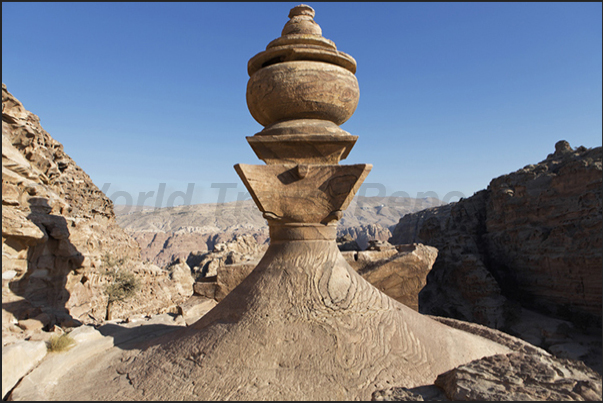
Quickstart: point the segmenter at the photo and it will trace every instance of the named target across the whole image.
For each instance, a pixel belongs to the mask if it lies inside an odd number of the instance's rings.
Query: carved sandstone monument
[[[481,357],[510,352],[509,348],[488,339],[449,327],[422,315],[385,295],[366,281],[347,264],[336,245],[336,223],[371,168],[369,164],[339,165],[339,161],[348,155],[357,138],[337,127],[352,116],[359,98],[359,89],[354,75],[356,64],[353,58],[336,50],[334,43],[322,37],[320,28],[313,20],[314,10],[302,4],[292,9],[281,36],[249,61],[248,105],[252,115],[266,128],[247,140],[266,165],[235,165],[236,169],[269,224],[271,241],[267,252],[252,273],[213,309],[194,324],[149,344],[146,348],[103,355],[93,371],[72,371],[67,382],[56,387],[56,395],[64,399],[123,399],[150,400],[277,399],[296,400],[369,399],[374,391],[394,385],[413,387],[433,383],[439,374]],[[112,365],[118,356],[121,363],[116,369]],[[95,378],[86,381],[91,372]]]

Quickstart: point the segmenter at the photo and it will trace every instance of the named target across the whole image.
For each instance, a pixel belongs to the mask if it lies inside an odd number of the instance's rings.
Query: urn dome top
[[[314,20],[315,10],[304,3],[291,9],[289,15],[290,20],[285,24],[280,37],[270,42],[267,46],[265,51],[259,53],[250,59],[248,63],[248,72],[250,76],[262,68],[273,64],[290,61],[315,61],[335,64],[348,70],[352,73],[356,73],[356,61],[348,54],[338,51],[333,41],[323,37],[321,28]]]

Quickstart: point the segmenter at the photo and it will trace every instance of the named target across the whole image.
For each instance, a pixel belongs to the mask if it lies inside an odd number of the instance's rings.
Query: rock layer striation
[[[389,242],[403,244],[411,242],[420,242],[438,248],[439,254],[420,298],[421,312],[467,320],[499,328],[511,324],[516,315],[512,301],[539,311],[572,320],[583,326],[593,325],[601,326],[603,245],[602,236],[602,148],[571,148],[566,141],[556,143],[556,151],[538,164],[529,165],[518,171],[493,179],[487,189],[459,202],[429,209],[402,217]]]

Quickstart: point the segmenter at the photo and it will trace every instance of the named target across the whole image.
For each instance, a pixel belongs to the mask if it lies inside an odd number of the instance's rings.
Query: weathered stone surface
[[[435,384],[443,389],[449,399],[456,401],[527,401],[540,400],[553,401],[568,400],[579,401],[583,400],[592,401],[600,401],[602,396],[601,387],[601,376],[580,362],[555,358],[550,356],[520,353],[502,354],[482,358],[460,366],[437,377]]]
[[[386,248],[384,244],[374,247],[382,250],[369,250],[345,254],[346,261],[366,280],[390,297],[417,311],[419,310],[418,299],[419,292],[425,285],[427,276],[437,256],[437,249],[419,244],[393,246],[388,244],[390,248]]]
[[[265,134],[247,137],[248,142],[258,157],[268,164],[293,163],[298,164],[315,164],[319,163],[336,164],[346,158],[357,140],[357,136],[350,135],[331,122],[326,123],[320,120],[310,120],[306,119],[298,121],[304,123],[297,126],[289,121],[287,125],[276,123],[264,130],[272,134]],[[309,142],[306,134],[313,129],[319,133],[329,132],[329,134],[314,134]]]
[[[64,151],[62,145],[51,137],[41,126],[38,117],[25,109],[3,84],[2,95],[2,204],[2,271],[3,345],[27,338],[32,339],[43,338],[42,328],[71,327],[86,323],[99,323],[109,316],[122,317],[138,313],[150,314],[173,310],[192,295],[193,278],[188,267],[173,267],[169,271],[141,262],[139,245],[116,224],[112,203],[92,182],[88,176]],[[116,283],[119,273],[131,273],[141,287],[135,298],[108,303],[108,286]]]
[[[112,358],[112,364],[103,360],[87,363],[85,367],[76,367],[64,377],[70,382],[60,384],[47,396],[52,399],[93,396],[97,399],[115,399],[116,379],[124,376],[131,380],[131,386],[120,388],[120,399],[157,399],[180,398],[215,399],[228,393],[228,399],[255,398],[318,399],[331,397],[369,399],[372,393],[387,386],[387,382],[417,387],[440,374],[474,358],[510,351],[502,345],[438,323],[389,298],[370,285],[341,260],[334,242],[298,241],[292,245],[288,243],[272,244],[266,254],[273,256],[286,256],[284,260],[264,258],[258,267],[218,305],[193,325],[154,342],[147,348],[134,354],[123,351],[121,356]],[[123,364],[116,368],[122,356]],[[166,375],[178,372],[176,377]],[[195,379],[195,386],[188,382]]]
[[[193,293],[194,278],[186,263],[182,262],[163,269],[150,264],[137,264],[131,268],[132,272],[140,282],[140,288],[134,297],[113,303],[111,307],[111,319],[126,319],[132,315],[142,314],[147,315],[151,314],[176,313],[178,305],[185,302]]]
[[[3,308],[9,310],[19,319],[28,319],[27,309],[38,307],[45,309],[55,324],[61,315],[68,315],[73,306],[72,300],[79,298],[73,287],[79,285],[90,291],[91,282],[86,282],[98,268],[98,264],[103,253],[112,253],[134,259],[139,258],[139,247],[116,225],[112,209],[112,204],[92,182],[88,176],[64,153],[62,145],[53,139],[41,128],[38,117],[24,109],[22,104],[11,95],[3,84],[2,94],[3,138],[2,156],[3,174],[3,273],[13,270],[17,273],[3,289]],[[98,302],[90,301],[89,309],[76,318],[81,321],[89,321],[88,313],[105,309]]]
[[[185,303],[178,305],[178,312],[184,319],[187,326],[193,324],[213,308],[217,304],[216,300],[196,295],[192,295]]]
[[[360,251],[361,249],[357,242],[354,239],[351,235],[347,234],[345,235],[337,238],[336,240],[339,250],[343,252],[354,251]],[[352,260],[354,255],[355,254],[352,254]],[[346,256],[345,253],[344,256]]]
[[[567,305],[572,316],[587,313],[601,325],[603,278],[601,268],[603,264],[603,201],[601,189],[603,179],[602,156],[602,147],[590,149],[579,147],[574,150],[565,141],[556,144],[556,151],[539,164],[528,166],[516,172],[494,179],[489,186],[490,199],[487,206],[486,225],[491,270],[508,294],[526,305],[550,309],[554,313]]]
[[[44,325],[41,321],[34,319],[28,319],[24,320],[20,320],[17,325],[24,330],[29,331],[27,330],[32,331],[41,330],[44,326]]]
[[[339,126],[349,119],[355,111],[359,98],[358,82],[354,74],[342,67],[329,63],[299,60],[277,63],[260,69],[251,76],[247,88],[247,103],[253,118],[265,127],[275,122],[299,119],[315,119],[331,121]]]
[[[47,351],[46,344],[42,341],[20,341],[13,344],[2,347],[2,398],[5,399],[7,394],[17,383],[21,378],[37,365],[38,362],[46,355]]]
[[[257,262],[263,255],[267,248],[267,244],[258,244],[252,236],[247,235],[237,236],[231,241],[216,244],[211,252],[199,254],[190,254],[187,260],[191,266],[196,280],[201,281],[207,281],[207,278],[216,277],[221,268],[227,265],[252,261]]]
[[[215,299],[216,287],[217,289],[216,277],[210,277],[211,281],[199,281],[195,282],[193,286],[194,290],[194,294],[210,299]]]
[[[500,328],[508,324],[506,319],[517,316],[507,298],[546,313],[601,326],[602,274],[602,209],[601,186],[602,178],[601,147],[590,149],[579,147],[573,150],[563,141],[556,146],[557,151],[536,165],[529,165],[518,171],[492,180],[488,188],[456,203],[404,216],[396,227],[390,243],[420,242],[438,248],[439,254],[420,298],[421,311],[473,321]]]
[[[425,279],[437,255],[435,248],[417,244],[393,246],[385,241],[372,240],[368,250],[359,252],[343,253],[346,262],[367,280],[387,295],[418,311],[418,294],[425,284]],[[195,294],[220,301],[242,281],[255,267],[265,252],[264,246],[257,244],[251,236],[238,237],[235,241],[216,245],[213,252],[194,257],[189,257],[189,261],[198,263],[194,270],[198,279],[194,286]]]
[[[495,328],[504,326],[507,307],[506,299],[501,295],[500,286],[484,265],[481,256],[483,242],[478,235],[482,232],[485,201],[485,192],[480,192],[462,202],[428,209],[412,215],[407,215],[402,218],[396,228],[390,242],[396,244],[403,244],[417,242],[436,247],[438,251],[438,256],[427,278],[427,284],[419,295],[420,312],[443,316],[447,316],[488,325]],[[414,228],[420,228],[417,233]]]
[[[90,326],[82,326],[70,332],[70,336],[76,341],[76,345],[66,352],[49,353],[47,357],[30,373],[24,378],[11,394],[11,400],[47,400],[48,392],[56,385],[61,382],[65,382],[64,376],[74,367],[81,364],[89,361],[99,354],[104,352],[113,346],[113,339],[109,337],[105,337],[97,330]]]
[[[252,197],[266,218],[288,222],[308,222],[327,223],[342,218],[342,210],[345,210],[372,167],[370,164],[358,164],[349,166],[331,165],[280,164],[258,165],[236,164],[235,169],[250,192]]]
[[[111,362],[121,362],[119,368],[102,359],[86,371],[76,368],[66,377],[70,382],[58,386],[48,397],[114,399],[115,388],[119,389],[119,399],[184,400],[242,399],[251,400],[281,399],[285,400],[368,399],[375,390],[393,382],[415,387],[435,379],[437,374],[479,357],[510,351],[505,346],[443,325],[418,313],[385,295],[367,282],[346,263],[336,245],[336,221],[368,171],[366,165],[350,166],[329,165],[324,163],[315,165],[298,164],[287,168],[293,171],[281,176],[283,165],[276,164],[242,169],[244,182],[268,220],[270,232],[270,246],[255,269],[213,309],[192,325],[148,343],[142,351],[112,357]],[[326,59],[349,60],[335,52],[310,25],[301,23],[312,9],[303,5],[294,8],[290,15],[292,21],[280,41],[271,44],[265,53],[280,52],[277,48],[302,49],[310,42],[315,52],[303,52],[307,61],[314,61],[319,73]],[[291,120],[309,118],[304,107],[294,102],[285,119]],[[262,64],[252,76],[281,63],[292,63],[278,59]],[[295,88],[297,77],[284,78],[283,88]],[[318,99],[328,103],[334,94],[317,92]],[[318,117],[335,120],[339,112],[335,110]],[[312,82],[307,88],[319,90],[324,82]],[[89,384],[89,373],[94,373],[94,385]],[[319,202],[319,207],[310,206],[313,199]],[[289,174],[294,174],[299,180],[290,180]],[[345,91],[335,95],[348,97]],[[235,263],[224,267],[232,267],[245,263]],[[300,29],[291,27],[299,21]],[[219,284],[221,273],[218,269],[217,280]],[[322,54],[325,58],[310,58]],[[270,193],[274,200],[264,197]],[[323,181],[337,177],[337,181]]]
[[[228,264],[220,268],[217,275],[217,284],[215,294],[215,299],[219,301],[223,300],[228,294],[246,278],[257,265],[260,261],[256,260],[257,261],[250,261],[243,263]]]
[[[247,200],[220,204],[204,204],[155,209],[126,206],[116,206],[117,220],[121,227],[138,242],[141,248],[141,258],[163,268],[179,258],[185,259],[191,268],[197,266],[199,262],[189,261],[189,255],[199,256],[212,251],[216,244],[232,241],[243,235],[253,236],[258,244],[264,244],[269,236],[266,221],[252,200]],[[364,250],[372,239],[386,240],[392,236],[388,228],[395,225],[404,214],[441,204],[439,200],[431,198],[421,199],[398,197],[372,197],[356,196],[344,212],[337,229],[339,237],[349,235],[361,243]]]
[[[378,224],[368,224],[359,226],[343,228],[338,231],[339,236],[349,235],[356,241],[361,250],[367,249],[371,241],[387,241],[391,237],[391,233],[388,228],[385,228]]]
[[[449,400],[440,388],[434,385],[429,385],[427,386],[422,386],[410,389],[403,387],[394,387],[374,392],[372,396],[371,400],[376,401],[449,401]]]

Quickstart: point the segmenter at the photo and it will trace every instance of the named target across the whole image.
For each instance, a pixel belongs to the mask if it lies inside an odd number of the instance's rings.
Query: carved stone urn
[[[313,19],[315,10],[305,4],[292,8],[281,36],[268,44],[267,49],[253,57],[248,63],[249,81],[247,87],[247,104],[252,115],[265,129],[247,139],[257,156],[268,165],[238,165],[234,167],[269,224],[271,240],[302,239],[334,240],[337,222],[371,168],[368,164],[341,166],[338,162],[347,156],[357,138],[338,127],[353,115],[359,100],[358,83],[355,76],[356,62],[351,56],[337,50],[335,44],[322,36],[320,28]]]
[[[335,242],[337,222],[371,168],[369,164],[338,165],[349,153],[357,138],[337,127],[352,115],[358,102],[358,85],[354,75],[356,64],[353,58],[337,50],[332,42],[322,37],[320,27],[313,21],[314,11],[309,6],[301,5],[292,9],[281,36],[249,61],[248,107],[253,117],[266,128],[246,139],[265,165],[235,165],[236,170],[270,225],[270,245],[257,267],[213,309],[191,326],[151,342],[142,350],[124,354],[117,376],[109,372],[107,387],[121,379],[128,385],[126,394],[120,398],[141,400],[369,400],[373,392],[393,386],[415,387],[433,383],[437,375],[469,361],[488,355],[509,352],[507,348],[497,343],[441,324],[390,298],[367,282],[346,263]]]

